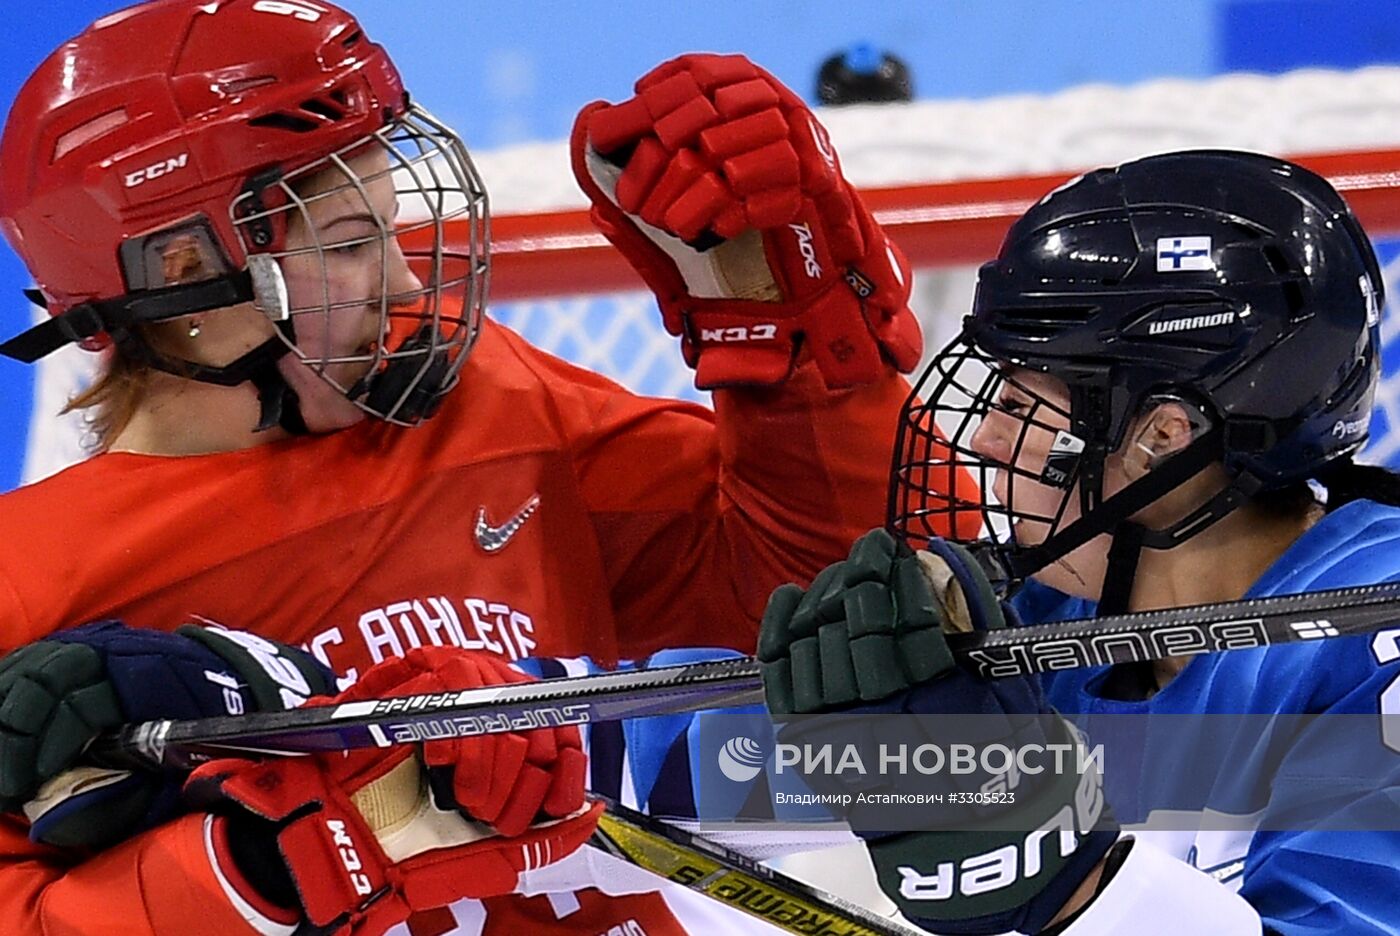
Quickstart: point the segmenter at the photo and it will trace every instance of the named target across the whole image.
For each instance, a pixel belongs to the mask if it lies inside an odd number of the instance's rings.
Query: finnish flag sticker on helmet
[[[1157,238],[1157,272],[1175,272],[1213,270],[1214,266],[1211,237],[1207,236]]]

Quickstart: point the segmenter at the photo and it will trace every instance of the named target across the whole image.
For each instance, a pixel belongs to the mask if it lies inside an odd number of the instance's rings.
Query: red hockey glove
[[[592,203],[592,220],[656,292],[667,331],[679,336],[700,388],[777,383],[787,378],[805,342],[830,388],[852,386],[877,379],[885,357],[904,373],[916,367],[923,346],[919,325],[907,306],[911,276],[901,252],[888,241],[842,173],[826,132],[803,102],[772,76],[740,55],[694,54],[666,62],[636,82],[636,96],[618,105],[595,101],[578,114],[570,143],[575,176]]]
[[[592,834],[602,807],[584,803],[585,760],[576,728],[569,727],[426,743],[421,761],[414,745],[264,761],[225,759],[200,766],[186,787],[192,801],[223,816],[214,827],[215,862],[240,901],[267,919],[293,923],[299,916],[327,933],[382,932],[415,911],[444,906],[464,897],[483,898],[515,891],[519,873],[557,861],[581,846]],[[527,680],[492,655],[442,648],[423,648],[369,669],[358,683],[331,703],[467,689]],[[448,779],[431,785],[424,761]]]

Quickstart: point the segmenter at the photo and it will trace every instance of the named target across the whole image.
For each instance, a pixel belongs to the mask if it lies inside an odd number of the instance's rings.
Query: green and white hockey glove
[[[956,666],[944,632],[1007,627],[1007,614],[974,558],[959,545],[936,539],[916,555],[878,529],[857,540],[847,560],[824,569],[806,590],[788,584],[772,595],[762,623],[758,651],[769,709],[775,717],[791,716],[780,731],[780,741],[814,744],[852,742],[865,747],[930,744],[947,753],[962,741],[976,749],[969,771],[955,774],[950,762],[940,771],[884,777],[807,774],[806,780],[818,793],[850,796],[844,815],[867,845],[881,886],[907,917],[937,932],[963,934],[1040,931],[1053,918],[1117,839],[1117,827],[1104,803],[1097,769],[1079,770],[1079,756],[1055,757],[1051,751],[1073,752],[1081,744],[1071,727],[1051,710],[1035,677],[986,681]],[[1018,755],[1040,751],[1037,774],[980,756],[995,745]],[[881,810],[887,797],[924,796],[919,812]]]

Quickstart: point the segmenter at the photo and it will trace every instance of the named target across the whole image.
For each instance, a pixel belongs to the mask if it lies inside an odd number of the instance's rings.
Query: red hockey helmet
[[[105,335],[157,367],[195,379],[231,384],[253,379],[264,396],[263,424],[270,424],[267,380],[272,361],[291,350],[332,383],[326,365],[357,359],[368,365],[352,386],[335,385],[364,410],[395,422],[412,423],[428,415],[453,384],[480,327],[488,269],[486,193],[459,137],[409,101],[393,62],[347,12],[320,0],[155,0],[103,18],[53,53],[26,82],[13,105],[0,146],[0,226],[35,278],[53,319],[6,343],[0,352],[30,361],[74,340],[93,348]],[[298,317],[332,314],[331,290],[304,306],[289,305],[279,262],[291,254],[285,239],[289,220],[316,199],[349,195],[367,200],[369,176],[357,175],[348,162],[371,147],[385,153],[378,176],[391,176],[403,224],[379,224],[378,250],[400,249],[423,284],[422,292],[379,296],[381,337],[359,357],[309,353],[295,344]],[[205,367],[161,357],[137,338],[136,325],[251,301],[277,324],[276,345],[225,367]],[[170,282],[170,238],[180,237],[219,267],[195,282]],[[442,243],[442,224],[455,217],[469,224],[466,254],[449,254]],[[329,172],[338,180],[333,186],[319,180],[309,196],[301,184]],[[323,259],[338,244],[316,243],[313,250]]]

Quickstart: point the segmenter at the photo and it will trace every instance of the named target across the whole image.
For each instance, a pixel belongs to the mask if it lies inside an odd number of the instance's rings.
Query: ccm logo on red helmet
[[[154,179],[162,177],[187,166],[189,158],[188,153],[183,153],[177,156],[166,159],[145,168],[129,173],[124,177],[125,187],[130,188],[136,187]]]
[[[702,342],[730,343],[754,341],[764,341],[776,339],[778,327],[774,324],[760,324],[748,327],[738,326],[720,329],[701,329],[700,337]]]
[[[333,843],[337,846],[342,862],[349,873],[349,878],[356,892],[361,895],[369,895],[373,889],[368,876],[362,872],[363,864],[351,838],[347,831],[345,822],[341,820],[326,820],[326,824],[332,835]]]
[[[795,223],[788,226],[796,233],[799,249],[803,256],[806,274],[812,278],[820,278],[822,271],[817,259],[812,234],[808,225]]]

